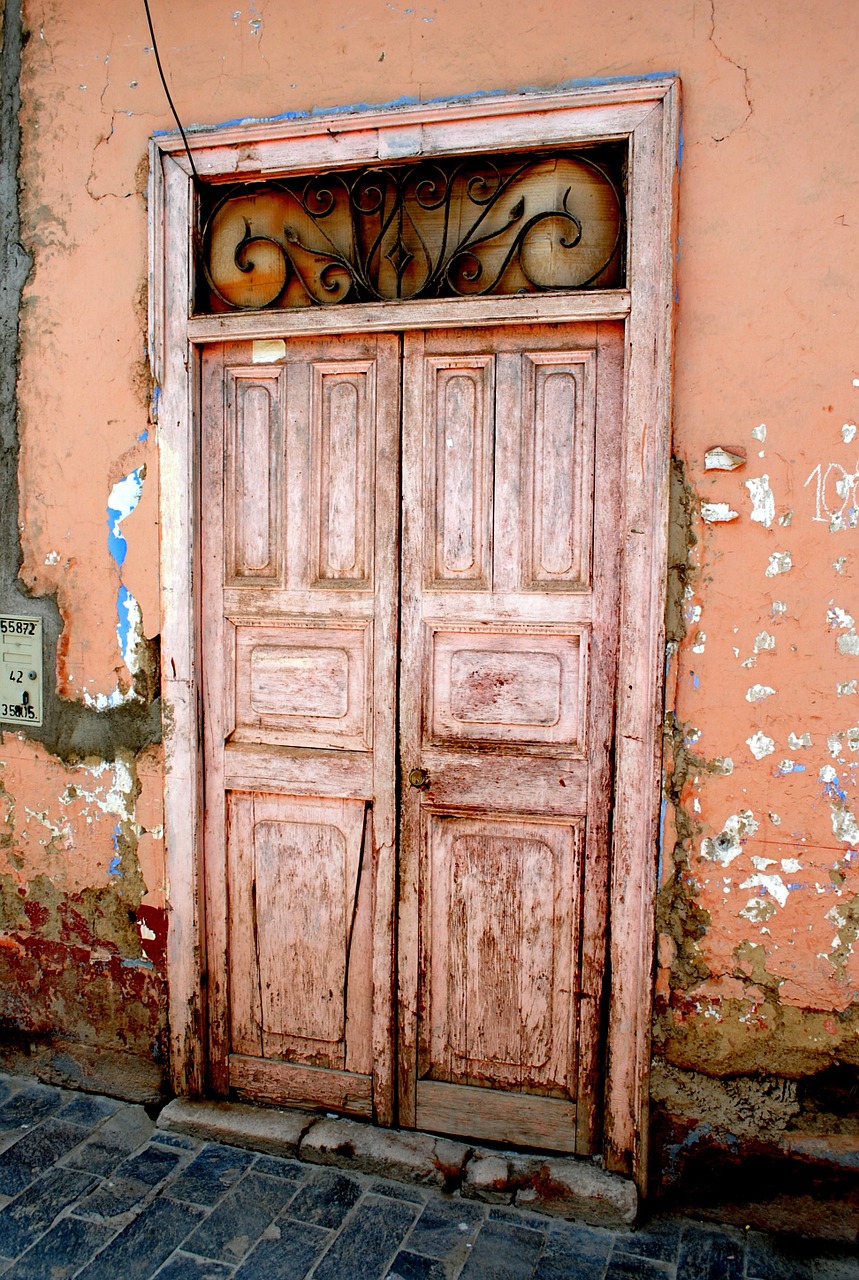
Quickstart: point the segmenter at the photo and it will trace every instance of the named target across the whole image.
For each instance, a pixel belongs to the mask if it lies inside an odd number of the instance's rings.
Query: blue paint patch
[[[700,686],[700,679],[696,672],[692,671],[690,673],[694,689],[698,690]]]
[[[125,586],[121,583],[117,597],[117,623],[116,632],[121,652],[124,656],[128,652],[131,636],[131,607],[134,602],[134,598]]]
[[[139,502],[142,492],[144,471],[141,467],[134,470],[113,486],[107,507],[108,545],[109,552],[119,567],[123,565],[127,553],[128,545],[120,527],[123,520],[134,511]]]
[[[825,781],[823,783],[824,794],[831,799],[836,796],[842,801],[846,801],[846,792],[842,788],[839,777],[837,775],[833,778]]]
[[[144,442],[148,440],[148,436],[149,434],[148,430],[144,430],[141,434],[138,435],[137,440],[139,442]]]
[[[665,843],[665,824],[667,809],[667,800],[663,798],[660,804],[657,877],[657,885],[661,885],[664,859]]]
[[[126,958],[121,961],[121,967],[129,969],[143,969],[152,970],[154,966],[153,962],[145,959],[132,959]]]
[[[108,541],[108,549],[116,564],[121,567],[126,557],[128,546],[127,541],[120,530],[121,511],[108,505],[107,510],[107,522],[109,530]]]
[[[123,875],[121,867],[121,854],[119,850],[119,839],[121,835],[121,827],[116,825],[112,833],[112,841],[115,853],[108,867],[109,874],[120,877]]]

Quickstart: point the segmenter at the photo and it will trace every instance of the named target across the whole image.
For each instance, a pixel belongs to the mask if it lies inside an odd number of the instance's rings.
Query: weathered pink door
[[[288,342],[275,364],[254,365],[252,344],[208,349],[204,360],[203,581],[207,827],[206,867],[213,1087],[276,1100],[291,1099],[422,1128],[561,1150],[591,1151],[597,1138],[618,563],[615,519],[622,449],[619,433],[623,330],[607,324],[432,332]],[[395,1035],[394,970],[398,973],[399,1030]],[[399,893],[397,957],[391,921]],[[398,545],[402,475],[402,555]]]
[[[598,1125],[599,1025],[602,992],[618,571],[616,511],[620,460],[621,334],[615,325],[406,334],[404,351],[403,542],[401,700],[402,850],[400,964],[400,1116],[421,1128],[564,1150],[592,1150]]]
[[[210,1077],[214,1089],[331,1107],[392,1122],[392,1006],[395,812],[394,786],[400,345],[397,337],[387,336],[282,343],[284,356],[269,365],[270,343],[207,348],[203,359],[202,560],[208,974],[210,989]]]

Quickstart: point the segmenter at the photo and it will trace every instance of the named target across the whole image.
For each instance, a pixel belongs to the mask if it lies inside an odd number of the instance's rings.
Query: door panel
[[[399,341],[387,335],[338,341],[294,341],[277,367],[254,367],[252,344],[207,349],[204,357],[203,546],[204,685],[206,738],[206,870],[212,1025],[212,1085],[218,1090],[328,1105],[393,1121],[393,907],[397,469],[399,418]]]
[[[617,550],[612,508],[621,466],[620,409],[621,330],[613,325],[406,334],[404,343],[402,660],[401,664],[401,760],[400,1107],[406,1122],[425,1128],[585,1153],[595,1147],[598,1020],[585,1007],[600,1002],[605,920],[594,903],[605,891],[617,595]]]

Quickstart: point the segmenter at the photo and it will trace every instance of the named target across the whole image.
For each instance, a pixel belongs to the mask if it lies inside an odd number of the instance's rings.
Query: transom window
[[[619,287],[625,283],[624,206],[625,145],[616,143],[593,148],[504,155],[437,158],[324,172],[232,188],[211,188],[204,194],[198,312],[293,308],[354,302],[476,296]]]

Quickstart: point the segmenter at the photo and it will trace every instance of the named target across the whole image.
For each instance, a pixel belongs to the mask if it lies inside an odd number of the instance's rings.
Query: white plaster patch
[[[746,740],[752,754],[757,760],[762,759],[771,754],[775,751],[775,744],[773,739],[759,731]]]
[[[745,485],[749,492],[752,504],[752,510],[751,517],[752,521],[760,523],[766,528],[770,527],[775,517],[775,497],[769,483],[768,474],[760,477],[754,477],[746,481]]]
[[[282,339],[268,339],[264,340],[254,340],[252,344],[252,362],[257,364],[275,363],[285,358],[286,352],[286,342]]]
[[[83,700],[87,707],[93,707],[99,712],[103,712],[110,707],[122,707],[126,703],[137,703],[141,700],[135,689],[116,689],[110,694],[91,694],[84,688],[83,693]]]
[[[765,576],[769,577],[773,577],[790,571],[792,567],[792,557],[790,551],[784,552],[776,552],[769,556],[768,566],[765,572]]]
[[[45,558],[45,565],[55,565],[60,563],[60,554],[55,551],[50,551]]]
[[[701,856],[709,860],[718,862],[726,867],[742,852],[742,844],[757,831],[759,826],[751,810],[743,810],[737,814],[729,816],[719,834],[713,838],[705,837],[701,845]]]
[[[777,522],[779,526],[784,527],[790,526],[792,522],[794,513],[792,509],[781,514],[778,518]]]
[[[775,812],[771,811],[768,814],[770,822],[774,825],[781,825],[782,820],[779,814]]]
[[[859,727],[852,727],[847,729],[847,744],[850,751],[855,752],[859,749]]]
[[[751,703],[759,702],[775,694],[777,692],[771,687],[759,684],[755,684],[748,689],[745,698]]]
[[[83,698],[86,705],[100,711],[113,707],[117,707],[132,702],[138,702],[142,700],[134,688],[123,691],[117,688],[109,694],[100,693],[92,695],[87,691],[83,690]]]
[[[768,875],[759,873],[751,876],[739,885],[741,889],[761,888],[778,902],[779,906],[784,907],[788,897],[789,891],[779,875],[775,874]]]
[[[117,626],[117,632],[121,647],[123,658],[130,672],[135,675],[140,669],[140,661],[138,650],[142,636],[142,613],[138,602],[132,594],[126,591],[123,596],[122,602],[120,606],[125,611],[127,620],[126,626]]]
[[[838,649],[842,654],[855,656],[859,655],[859,637],[853,629],[843,635],[838,636],[837,641],[837,645]]]
[[[692,646],[692,651],[696,653],[700,654],[705,652],[706,638],[706,634],[700,631],[695,635],[695,640]]]
[[[827,746],[830,753],[834,758],[840,758],[842,747],[843,734],[834,733],[827,736]],[[821,779],[823,776],[823,772],[821,769]]]
[[[834,561],[832,566],[838,574],[843,575],[845,568],[847,557],[845,556],[840,556]]]
[[[797,750],[804,747],[812,747],[812,740],[809,732],[805,732],[800,735],[791,732],[788,737],[788,745],[793,750]]]
[[[775,637],[763,629],[757,636],[754,643],[754,648],[755,654],[764,651],[773,651],[775,648]]]
[[[66,786],[59,801],[66,806],[83,798],[88,806],[93,806],[103,814],[112,815],[124,822],[130,823],[132,830],[139,836],[143,830],[134,820],[134,799],[135,785],[131,770],[121,758],[111,762],[102,762],[96,765],[80,765],[77,770],[74,784]],[[81,779],[81,774],[85,778],[88,773],[93,782],[88,787]],[[85,811],[87,822],[92,823],[92,816]]]
[[[786,602],[778,600],[774,600],[772,604],[772,612],[775,617],[786,615],[788,606]]]
[[[766,424],[762,423],[757,427],[751,430],[751,434],[753,438],[761,442],[762,442],[766,439],[767,431]]]
[[[788,873],[798,873],[801,869],[801,864],[799,860],[794,858],[783,858],[780,864],[783,872]]]
[[[739,518],[739,513],[731,508],[729,504],[724,502],[712,503],[702,502],[700,508],[702,520],[709,524],[731,522]]]
[[[859,686],[856,679],[844,682],[838,682],[836,688],[837,696],[841,697],[855,695]]]
[[[117,525],[134,511],[141,499],[144,479],[141,468],[138,468],[113,485],[108,502],[111,511],[117,514]]]
[[[854,423],[844,423],[841,429],[842,440],[846,443],[851,443],[855,437],[857,432],[857,425]]]
[[[751,860],[752,864],[757,870],[766,871],[768,867],[776,865],[776,860],[758,856],[752,856]]]
[[[156,933],[147,926],[145,922],[141,920],[138,922],[141,938],[148,941],[153,941],[156,937]]]
[[[721,446],[717,446],[705,452],[705,471],[732,471],[744,465],[746,460],[744,455],[728,450]]]
[[[837,606],[831,604],[827,612],[827,623],[830,628],[837,627],[846,630],[854,627],[854,618],[846,611]]]

